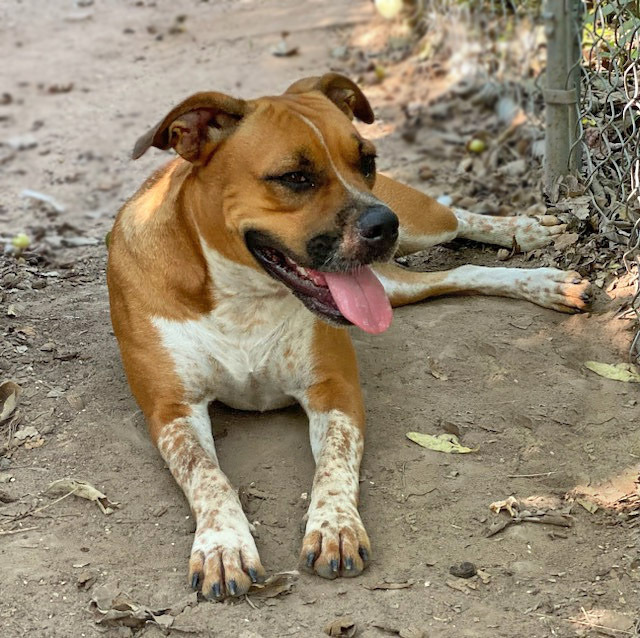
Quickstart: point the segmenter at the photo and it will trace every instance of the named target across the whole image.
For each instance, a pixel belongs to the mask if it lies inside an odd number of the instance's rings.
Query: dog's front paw
[[[578,272],[572,271],[564,271],[554,268],[539,268],[530,271],[531,275],[523,280],[523,296],[536,304],[562,312],[571,313],[586,310],[591,302],[591,285],[589,281],[582,278]]]
[[[264,581],[265,572],[261,564],[257,549],[244,514],[240,511],[240,515],[229,520],[217,513],[212,513],[204,517],[198,523],[189,563],[189,582],[194,590],[200,589],[206,598],[219,600],[228,596],[240,596],[247,593],[252,583]]]
[[[301,567],[307,571],[328,579],[334,579],[339,576],[352,577],[359,575],[367,566],[371,555],[370,541],[355,506],[349,504],[333,506],[327,505],[317,507],[310,511],[300,557]]]
[[[521,251],[526,252],[542,247],[549,244],[567,229],[567,225],[562,223],[558,218],[552,215],[543,215],[534,217],[514,217],[516,225],[514,236],[517,243]]]

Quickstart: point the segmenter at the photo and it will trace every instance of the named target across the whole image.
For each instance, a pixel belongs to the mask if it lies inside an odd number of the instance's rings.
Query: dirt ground
[[[128,391],[109,321],[103,240],[120,205],[165,157],[156,151],[133,163],[128,157],[135,139],[185,95],[207,88],[249,97],[281,91],[301,76],[345,69],[339,48],[367,35],[374,11],[369,1],[188,0],[64,2],[0,0],[0,236],[26,232],[35,242],[22,259],[0,254],[0,379],[14,379],[23,389],[17,415],[0,427],[0,630],[2,637],[162,636],[158,625],[101,627],[89,603],[111,587],[156,613],[170,635],[267,637],[319,635],[338,616],[351,616],[361,636],[529,637],[595,635],[602,624],[615,636],[636,635],[640,600],[639,511],[614,500],[633,492],[640,454],[638,386],[603,379],[583,368],[584,360],[624,361],[630,338],[630,322],[616,319],[603,289],[591,314],[566,316],[523,302],[492,298],[448,298],[398,310],[389,333],[372,338],[354,330],[368,412],[368,436],[362,472],[362,516],[372,540],[375,560],[362,578],[329,582],[301,573],[288,594],[219,604],[197,601],[186,585],[187,562],[194,528],[186,502],[148,438],[142,416]],[[264,565],[270,573],[296,569],[304,513],[313,470],[304,416],[298,408],[260,415],[213,406],[213,420],[222,467],[242,492]],[[429,164],[437,176],[455,172],[455,161],[430,155],[429,129],[411,146],[400,135],[401,115],[392,79],[367,90],[381,122],[372,128],[383,169],[440,196],[447,180],[418,181],[418,168]],[[486,536],[494,517],[488,505],[510,496],[560,500],[572,512],[571,528],[523,522]],[[52,481],[66,477],[88,481],[120,505],[107,516],[93,503],[73,496],[55,502],[43,492]],[[465,262],[499,265],[496,249],[462,245],[436,249],[419,261],[428,268],[447,268]],[[420,448],[405,437],[407,431],[456,432],[476,454],[448,455]],[[579,485],[611,504],[594,512],[562,499]],[[269,53],[285,28],[300,54],[282,59]],[[467,581],[450,575],[449,568],[467,560],[483,572]],[[51,195],[65,210],[20,195],[25,187]],[[405,584],[404,588],[384,588],[384,582]],[[513,258],[508,265],[524,265],[524,258]],[[607,490],[592,486],[613,479]]]

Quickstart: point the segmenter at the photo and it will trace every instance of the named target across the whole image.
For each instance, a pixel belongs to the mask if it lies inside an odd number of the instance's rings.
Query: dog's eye
[[[288,188],[296,192],[300,192],[311,189],[315,187],[315,183],[313,179],[313,176],[306,172],[302,171],[293,171],[271,178],[271,180],[276,181],[284,185]]]
[[[375,174],[376,170],[376,155],[363,155],[360,160],[360,168],[361,172],[365,178],[370,178]]]

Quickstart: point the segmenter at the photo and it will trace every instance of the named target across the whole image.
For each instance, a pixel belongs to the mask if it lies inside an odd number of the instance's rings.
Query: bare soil
[[[374,562],[361,578],[328,582],[301,573],[287,596],[222,603],[197,602],[186,585],[187,561],[194,529],[187,503],[147,437],[142,416],[128,391],[109,321],[103,239],[120,205],[165,157],[154,151],[135,163],[128,159],[134,140],[184,96],[205,88],[248,96],[279,92],[298,77],[346,68],[335,51],[375,25],[371,2],[267,0],[66,2],[0,0],[0,236],[26,232],[35,242],[22,258],[0,255],[0,378],[13,379],[24,389],[16,417],[0,426],[0,630],[1,636],[162,636],[161,628],[99,627],[89,602],[103,586],[119,587],[135,602],[175,618],[169,635],[268,637],[322,635],[324,626],[339,616],[351,616],[361,636],[389,636],[377,624],[406,636],[494,637],[595,635],[589,611],[608,610],[601,623],[617,622],[618,636],[634,635],[640,601],[640,571],[637,509],[624,512],[616,499],[631,493],[640,455],[638,387],[597,377],[583,367],[584,360],[623,362],[629,343],[629,322],[615,319],[606,292],[599,291],[593,314],[566,316],[523,302],[492,298],[447,298],[398,310],[389,333],[372,338],[354,330],[368,414],[368,437],[362,473],[362,516],[374,544]],[[221,463],[235,485],[241,487],[265,568],[271,573],[295,569],[313,467],[304,415],[297,408],[261,415],[211,407]],[[430,156],[430,131],[424,130],[413,146],[401,139],[399,80],[369,90],[374,108],[384,119],[374,129],[382,168],[438,196],[446,186],[417,180],[418,166],[431,166],[436,174],[455,174],[456,161]],[[488,538],[485,533],[494,518],[488,505],[511,495],[561,498],[576,488],[615,479],[606,495],[610,506],[591,512],[574,502],[572,528],[522,522]],[[72,496],[56,502],[42,493],[52,481],[66,476],[88,481],[121,505],[107,516],[94,503]],[[447,268],[466,262],[500,265],[495,249],[463,244],[438,248],[417,261],[426,268]],[[422,449],[404,437],[407,431],[456,432],[477,453],[449,455]],[[285,29],[300,54],[278,59],[269,52]],[[449,574],[450,566],[469,560],[487,574],[466,581]],[[43,192],[65,205],[64,213],[20,194],[25,187]],[[401,589],[374,589],[384,581],[409,585]],[[508,265],[535,265],[536,259],[512,258]],[[38,431],[22,441],[14,436],[30,426]],[[425,79],[423,98],[432,90]]]

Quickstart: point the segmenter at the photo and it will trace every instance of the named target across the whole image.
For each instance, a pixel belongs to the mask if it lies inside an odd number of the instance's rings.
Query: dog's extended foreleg
[[[366,566],[370,557],[370,543],[358,511],[359,483],[359,471],[364,445],[364,411],[353,349],[346,333],[326,325],[319,325],[320,338],[316,340],[316,372],[321,378],[307,390],[301,402],[309,417],[311,446],[316,466],[300,559],[302,568],[326,578],[358,576]]]
[[[400,237],[397,254],[404,255],[426,249],[435,245],[458,238],[493,244],[510,248],[516,245],[521,251],[528,251],[548,244],[558,235],[565,231],[566,227],[556,217],[547,215],[539,217],[520,216],[502,217],[478,214],[459,209],[450,209],[427,195],[383,175],[378,175],[373,193],[393,209],[400,221]]]
[[[394,307],[417,302],[432,297],[453,294],[478,294],[508,297],[528,300],[541,306],[564,312],[576,312],[582,310],[588,305],[590,284],[574,271],[563,271],[553,268],[522,269],[516,268],[494,268],[470,265],[463,266],[452,270],[439,272],[414,272],[392,263],[375,265],[374,269]]]
[[[454,208],[453,211],[458,221],[458,237],[475,241],[516,249],[525,252],[547,245],[555,238],[566,230],[566,225],[561,223],[555,216],[545,215],[538,217],[531,217],[522,215],[502,217],[478,214],[472,213],[462,209]]]
[[[246,593],[252,583],[264,578],[264,572],[248,522],[240,504],[237,494],[218,465],[206,403],[189,406],[191,413],[163,425],[151,424],[156,443],[172,474],[186,495],[196,520],[197,526],[189,563],[189,582],[194,589],[200,588],[207,598],[221,598],[225,596],[238,596]]]

